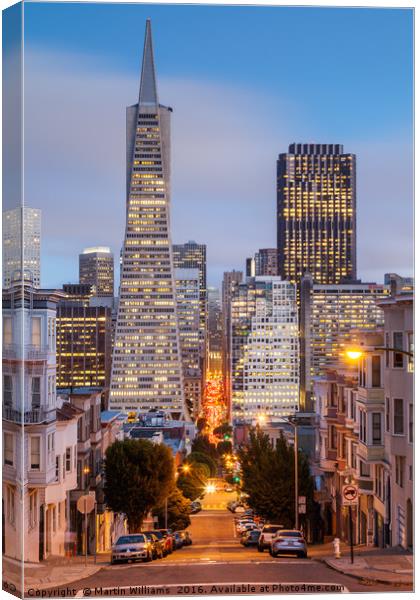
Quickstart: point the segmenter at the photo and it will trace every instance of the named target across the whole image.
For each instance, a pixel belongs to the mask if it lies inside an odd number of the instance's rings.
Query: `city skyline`
[[[220,287],[224,270],[245,269],[245,259],[260,248],[276,246],[276,157],[294,142],[340,143],[358,157],[358,275],[362,280],[382,282],[384,272],[412,273],[411,42],[411,11],[405,10],[262,8],[249,20],[254,7],[235,7],[235,17],[241,24],[233,32],[231,7],[194,7],[97,5],[93,14],[89,6],[72,4],[61,7],[59,20],[53,6],[28,5],[25,12],[27,120],[32,124],[27,134],[26,204],[43,210],[42,262],[44,287],[60,287],[65,282],[77,280],[77,256],[86,245],[109,245],[116,257],[120,252],[124,219],[124,109],[133,96],[139,73],[138,45],[142,24],[149,15],[154,23],[162,96],[171,99],[174,114],[172,215],[174,244],[193,239],[208,246],[208,284]],[[335,55],[326,54],[328,45],[322,42],[318,56],[320,70],[314,74],[304,48],[290,45],[297,30],[308,46],[328,31]],[[174,7],[183,47],[177,47],[170,25]],[[120,27],[138,30],[129,44],[120,38]],[[247,40],[253,29],[260,40],[252,58]],[[111,40],[107,48],[93,28],[94,13],[104,37]],[[287,52],[287,60],[279,78],[270,75]],[[75,35],[70,32],[82,9],[84,25]],[[347,63],[346,38],[358,40]],[[66,189],[60,188],[64,165],[69,166]],[[219,26],[219,42],[215,44],[210,28]],[[264,102],[264,111],[255,116],[255,102]],[[63,140],[63,125],[71,120],[72,127]],[[63,233],[69,226],[75,232],[70,241]],[[92,235],[98,219],[101,223],[100,234]],[[214,152],[222,140],[224,150],[216,157]],[[182,22],[188,12],[192,19],[188,26]],[[230,229],[233,223],[236,227],[234,245]],[[306,88],[311,89],[311,102],[308,106]],[[59,197],[61,211],[54,211]],[[5,194],[6,207],[12,196]],[[102,127],[105,118],[110,127]]]

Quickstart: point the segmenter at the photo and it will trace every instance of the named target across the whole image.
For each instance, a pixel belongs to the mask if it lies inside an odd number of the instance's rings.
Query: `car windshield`
[[[134,544],[140,543],[144,543],[145,541],[144,535],[133,535],[129,536],[122,536],[117,540],[117,544],[115,545],[124,545],[133,543]]]
[[[295,531],[279,531],[278,533],[278,537],[303,537],[301,532]]]

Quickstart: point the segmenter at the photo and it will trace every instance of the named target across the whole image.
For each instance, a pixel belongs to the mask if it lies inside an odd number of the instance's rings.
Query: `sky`
[[[172,239],[175,244],[193,240],[208,245],[208,285],[220,286],[224,270],[245,269],[245,259],[260,248],[276,246],[276,158],[293,142],[342,143],[346,151],[357,155],[357,230],[358,278],[382,283],[385,271],[411,275],[413,267],[412,62],[412,12],[408,9],[368,9],[277,7],[31,3],[25,4],[25,76],[24,80],[25,204],[42,209],[42,286],[55,287],[78,280],[78,255],[85,246],[109,245],[118,259],[125,228],[125,107],[137,101],[146,17],[151,17],[160,103],[172,106]]]

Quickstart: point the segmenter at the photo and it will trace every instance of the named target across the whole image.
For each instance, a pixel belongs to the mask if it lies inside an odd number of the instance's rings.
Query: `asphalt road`
[[[243,548],[235,534],[233,515],[225,509],[204,510],[191,518],[192,523],[188,530],[192,533],[193,545],[179,550],[164,559],[147,563],[106,566],[94,575],[70,585],[78,590],[77,597],[106,596],[190,595],[254,593],[343,592],[363,592],[376,591],[395,592],[396,588],[386,585],[366,585],[355,579],[341,574],[313,559],[299,559],[288,557],[273,559],[267,552],[259,553],[253,548]],[[219,494],[214,494],[212,499],[206,498],[204,505],[213,506],[221,499]],[[315,585],[328,586],[316,589]]]

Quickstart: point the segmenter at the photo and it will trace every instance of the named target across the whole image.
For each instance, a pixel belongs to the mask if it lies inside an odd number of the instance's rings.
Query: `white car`
[[[271,524],[267,524],[262,527],[261,533],[258,544],[258,552],[262,552],[266,549],[271,547],[271,541],[272,539],[280,529],[283,529],[283,526],[279,524],[280,525]]]
[[[243,533],[246,531],[257,529],[257,525],[253,522],[247,522],[238,526],[237,529],[238,533],[242,534]]]
[[[137,561],[135,560],[151,561],[153,557],[153,550],[152,545],[144,534],[129,534],[120,536],[116,542],[112,547],[111,560],[111,564],[122,561],[122,562]]]

